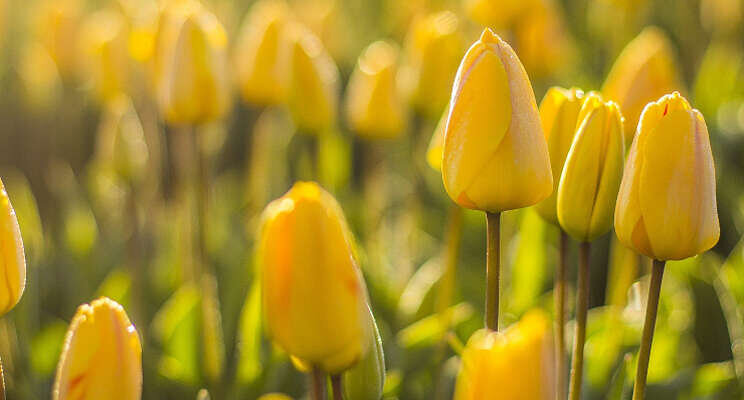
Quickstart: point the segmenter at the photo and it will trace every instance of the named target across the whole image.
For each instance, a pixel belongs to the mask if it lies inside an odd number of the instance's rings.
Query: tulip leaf
[[[539,217],[537,213],[530,209],[523,213],[517,241],[517,250],[511,272],[511,280],[508,297],[506,297],[508,309],[516,315],[520,315],[533,306],[539,298],[544,289],[547,275],[547,265],[545,255],[545,235],[547,224]]]
[[[465,321],[473,315],[474,311],[472,307],[467,303],[463,302],[451,307],[447,311],[449,318],[443,318],[438,314],[428,316],[408,326],[400,331],[397,336],[398,343],[401,347],[408,348],[424,347],[433,345],[443,338],[443,336],[450,327],[454,327]],[[449,319],[449,326],[444,325],[444,321]]]
[[[200,296],[198,288],[192,285],[186,285],[179,289],[165,304],[158,312],[154,318],[153,327],[164,348],[164,353],[160,360],[159,369],[160,373],[167,378],[192,384],[198,382],[200,367],[199,340],[200,314]]]
[[[31,340],[31,347],[30,362],[33,370],[43,377],[48,377],[52,375],[55,369],[64,342],[64,338],[67,330],[67,324],[62,321],[55,321],[43,327]]]
[[[237,370],[237,379],[242,383],[250,383],[255,381],[259,377],[263,370],[263,366],[261,358],[262,342],[262,324],[261,291],[259,280],[254,280],[244,306],[242,310],[240,320],[239,343],[239,354]]]

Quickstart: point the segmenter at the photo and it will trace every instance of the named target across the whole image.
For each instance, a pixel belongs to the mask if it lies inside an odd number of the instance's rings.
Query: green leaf
[[[510,285],[508,289],[508,296],[505,296],[507,310],[516,315],[520,315],[535,305],[545,287],[546,279],[548,275],[545,254],[545,240],[547,224],[532,210],[528,210],[523,213],[517,240],[517,251],[511,272]]]
[[[385,382],[385,367],[384,354],[381,337],[371,310],[367,306],[368,314],[368,323],[373,333],[370,337],[369,348],[366,355],[353,367],[343,374],[343,385],[346,396],[346,400],[379,400],[382,395]]]
[[[397,341],[400,346],[404,348],[411,348],[431,346],[439,341],[450,327],[454,327],[470,318],[474,312],[473,308],[467,303],[463,302],[451,307],[447,310],[448,318],[443,318],[438,314],[428,316],[416,322],[401,330],[397,336]],[[449,324],[444,323],[447,319]]]
[[[237,378],[240,383],[252,383],[260,376],[263,370],[263,365],[261,357],[262,345],[262,323],[261,290],[260,282],[257,278],[253,283],[241,313],[239,333],[239,356],[237,370]]]
[[[164,353],[161,357],[158,370],[164,377],[186,383],[195,384],[198,380],[200,375],[199,330],[201,320],[200,305],[200,297],[198,288],[193,285],[185,285],[178,290],[165,304],[154,317],[153,328],[164,349]]]
[[[32,369],[43,377],[49,377],[54,373],[59,356],[64,342],[64,338],[67,330],[67,324],[62,321],[55,321],[43,327],[31,340],[31,348],[30,361]]]

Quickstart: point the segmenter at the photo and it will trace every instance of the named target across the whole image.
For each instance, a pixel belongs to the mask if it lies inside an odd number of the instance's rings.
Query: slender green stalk
[[[556,400],[565,398],[566,392],[566,356],[565,333],[565,319],[566,315],[565,311],[566,291],[566,260],[568,248],[568,236],[561,228],[560,232],[559,255],[554,284],[554,296],[556,320],[555,324],[556,338],[555,336],[556,348]]]
[[[194,180],[196,200],[196,249],[197,277],[208,270],[208,263],[206,259],[207,223],[209,183],[209,176],[207,164],[203,151],[201,134],[195,129],[192,130],[194,156],[196,163],[195,180]]]
[[[5,386],[4,371],[2,363],[2,360],[0,360],[0,400],[4,400],[6,399],[5,390]]]
[[[343,389],[342,374],[335,374],[331,376],[331,382],[333,394],[333,400],[344,400]]]
[[[325,374],[318,368],[315,366],[311,372],[310,379],[310,384],[311,400],[325,400],[326,379]]]
[[[581,400],[581,394],[583,374],[584,354],[584,348],[586,333],[586,326],[590,281],[589,283],[590,273],[589,265],[590,251],[590,242],[582,242],[579,248],[579,260],[577,289],[576,324],[573,347],[572,367],[570,377],[569,400]]]
[[[486,328],[491,330],[498,331],[499,303],[500,265],[500,219],[501,213],[494,213],[486,212],[487,222],[487,276],[486,299],[485,309],[486,317]]]
[[[665,261],[654,260],[653,264],[648,296],[644,327],[639,351],[637,368],[633,394],[633,400],[641,400],[645,399],[645,394],[650,354],[657,315],[660,294],[665,264]]]

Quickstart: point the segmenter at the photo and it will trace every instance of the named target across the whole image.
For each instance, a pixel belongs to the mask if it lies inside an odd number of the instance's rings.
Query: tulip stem
[[[343,400],[344,398],[343,393],[343,389],[342,374],[335,374],[331,376],[331,382],[333,394],[333,400]]]
[[[665,261],[654,260],[653,263],[647,303],[646,314],[638,358],[638,364],[637,368],[633,394],[633,400],[641,400],[645,399],[645,394],[650,355],[651,348],[657,315],[660,294],[665,264]]]
[[[496,213],[486,212],[487,222],[487,276],[486,299],[485,309],[486,317],[486,328],[494,331],[498,331],[499,304],[500,266],[500,222],[501,212]]]
[[[326,378],[324,373],[318,368],[314,367],[311,372],[311,400],[325,400]]]
[[[590,275],[589,263],[590,255],[590,242],[581,242],[579,249],[578,280],[577,285],[576,324],[573,348],[572,367],[570,377],[569,400],[581,400],[581,394],[583,374],[584,354],[584,347],[585,341],[589,291],[590,285],[589,281]]]
[[[4,400],[6,399],[5,390],[5,386],[4,371],[2,363],[2,361],[0,358],[0,400]]]
[[[565,321],[566,265],[566,261],[568,246],[568,235],[560,228],[559,257],[556,272],[554,287],[554,294],[556,321],[556,339],[556,399],[564,399],[566,394],[566,357],[565,334]]]

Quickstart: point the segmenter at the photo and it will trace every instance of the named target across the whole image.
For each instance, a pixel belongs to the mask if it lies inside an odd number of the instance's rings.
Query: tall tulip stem
[[[588,306],[590,269],[589,270],[590,248],[590,242],[584,242],[580,244],[579,251],[578,279],[577,286],[576,324],[573,347],[572,365],[570,377],[569,400],[581,400],[581,395],[584,358],[584,348],[586,333],[586,326]]]
[[[6,399],[5,390],[5,385],[4,372],[2,362],[2,360],[0,360],[0,400],[4,400]]]
[[[556,348],[556,399],[564,399],[566,394],[566,357],[565,334],[565,321],[566,265],[566,260],[568,248],[568,235],[560,228],[559,258],[556,270],[554,288],[555,315],[556,315],[555,325],[556,338],[555,336]]]
[[[487,222],[487,276],[486,299],[485,309],[486,317],[486,327],[491,330],[498,331],[499,303],[500,267],[500,222],[501,212],[496,213],[486,212]]]
[[[207,165],[207,161],[203,152],[202,141],[202,132],[192,128],[194,157],[196,164],[195,178],[196,210],[196,238],[197,264],[198,277],[207,270],[208,266],[206,258],[206,246],[207,216],[209,185],[209,174]]]
[[[310,380],[311,388],[311,400],[325,400],[326,377],[322,370],[316,367],[314,367],[311,372]]]
[[[636,375],[633,394],[633,400],[641,400],[645,399],[645,394],[650,355],[651,348],[657,315],[660,293],[665,265],[665,261],[654,260],[653,263],[644,326],[640,345]]]
[[[342,374],[335,374],[331,376],[331,382],[333,394],[333,400],[344,400],[343,389],[342,378]]]

